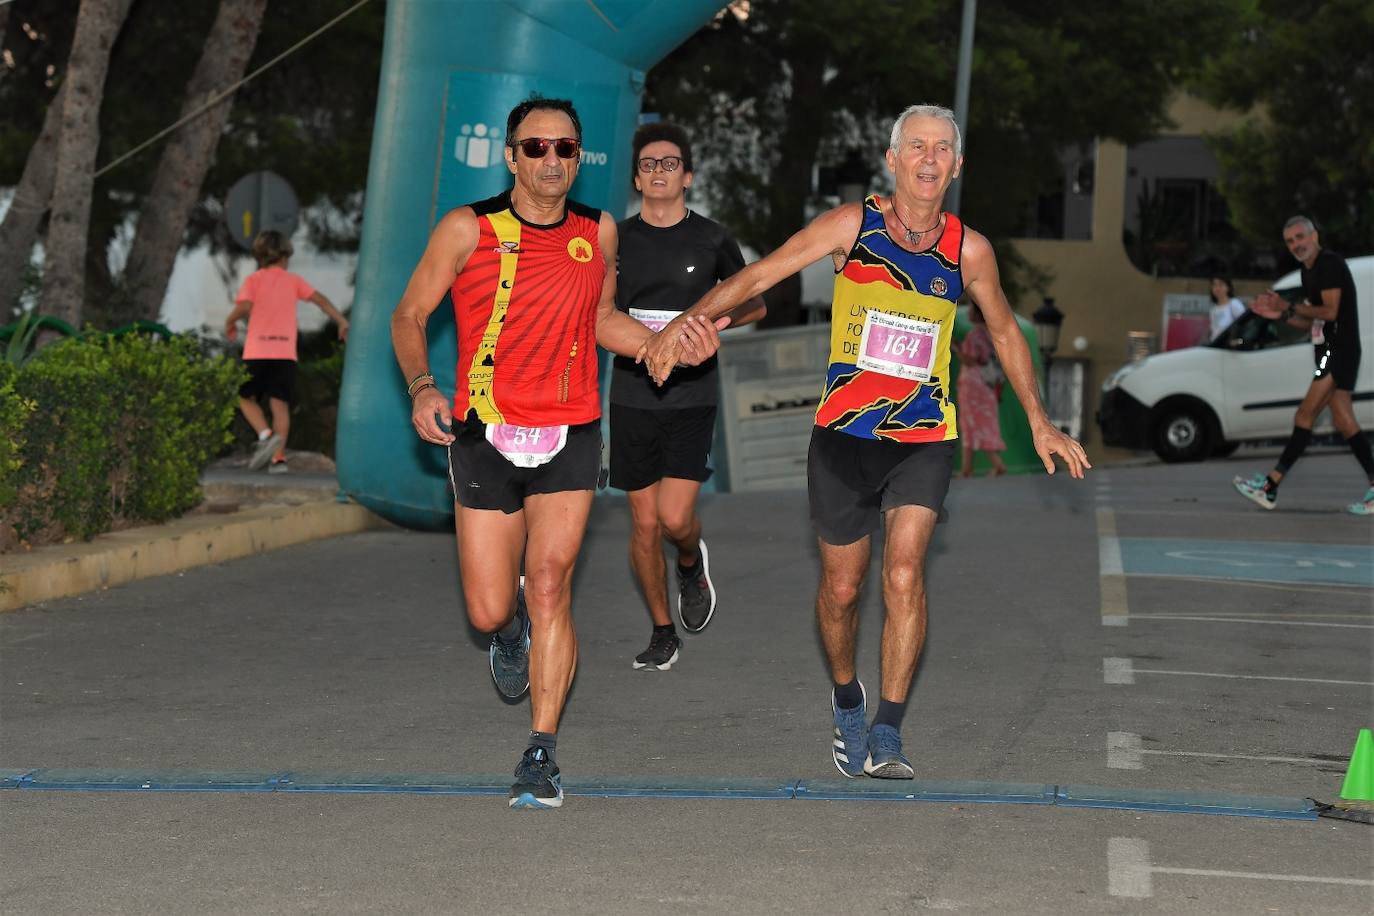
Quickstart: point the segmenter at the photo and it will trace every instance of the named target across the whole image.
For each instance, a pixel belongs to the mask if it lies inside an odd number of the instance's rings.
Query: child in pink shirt
[[[311,301],[337,324],[339,341],[346,340],[349,323],[330,301],[299,276],[286,270],[293,251],[291,243],[280,232],[269,230],[258,234],[252,249],[260,268],[245,280],[235,298],[235,305],[225,322],[225,335],[231,341],[237,338],[239,321],[247,315],[248,321],[243,357],[251,377],[240,389],[240,411],[257,433],[259,438],[248,467],[255,470],[269,464],[268,473],[284,473],[287,469],[285,450],[297,362],[296,302]],[[264,394],[268,397],[272,419],[270,426],[257,399]]]

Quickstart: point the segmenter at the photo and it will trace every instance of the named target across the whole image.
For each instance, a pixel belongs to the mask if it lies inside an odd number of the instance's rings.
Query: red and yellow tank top
[[[536,426],[576,425],[600,418],[595,335],[596,310],[607,270],[599,244],[600,211],[569,200],[563,221],[546,227],[525,222],[513,210],[508,192],[471,205],[479,220],[478,244],[451,287],[457,330],[458,355],[454,415],[462,419],[472,412],[483,422]]]
[[[955,215],[945,213],[946,226],[937,244],[931,250],[915,254],[897,245],[886,230],[879,197],[873,194],[864,203],[862,226],[844,267],[836,273],[832,310],[831,348],[826,383],[816,415],[816,424],[861,438],[912,443],[957,439],[955,407],[948,397],[951,335],[954,327],[956,303],[963,290],[960,259],[964,228]]]

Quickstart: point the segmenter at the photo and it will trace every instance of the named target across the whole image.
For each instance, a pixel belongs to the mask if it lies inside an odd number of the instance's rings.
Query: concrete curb
[[[0,555],[0,613],[27,606],[150,577],[165,575],[199,566],[233,560],[312,540],[386,527],[390,524],[356,503],[320,502],[294,506],[261,506],[225,515],[199,515],[181,518],[162,525],[135,528],[101,535],[89,542],[40,548],[26,554]]]

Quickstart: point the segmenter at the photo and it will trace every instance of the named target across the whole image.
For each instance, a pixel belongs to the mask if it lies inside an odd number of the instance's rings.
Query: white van
[[[1105,444],[1153,450],[1166,462],[1193,461],[1230,454],[1243,441],[1286,439],[1292,430],[1294,412],[1305,394],[1314,368],[1313,348],[1309,332],[1247,312],[1208,345],[1153,355],[1120,368],[1104,382],[1098,420]],[[1363,356],[1353,397],[1356,416],[1363,429],[1374,430],[1374,255],[1347,259],[1356,287]],[[1273,288],[1290,300],[1301,295],[1298,271],[1278,279]],[[1319,435],[1333,431],[1326,411],[1313,431]]]

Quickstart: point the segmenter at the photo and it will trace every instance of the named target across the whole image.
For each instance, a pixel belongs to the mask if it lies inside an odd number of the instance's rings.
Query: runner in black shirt
[[[1316,345],[1314,378],[1295,416],[1293,432],[1276,466],[1265,478],[1234,479],[1237,491],[1266,509],[1273,509],[1281,480],[1296,462],[1311,439],[1313,422],[1329,406],[1335,427],[1349,445],[1367,476],[1369,487],[1360,501],[1347,505],[1347,511],[1359,515],[1374,515],[1374,451],[1355,418],[1352,401],[1361,355],[1356,292],[1353,278],[1342,256],[1320,246],[1318,232],[1310,219],[1299,215],[1287,220],[1283,232],[1285,244],[1301,265],[1301,280],[1304,302],[1289,306],[1272,290],[1258,296],[1250,309],[1263,316],[1305,329],[1322,320],[1322,341]]]
[[[711,474],[706,464],[713,438],[718,395],[716,359],[678,369],[664,386],[657,386],[644,366],[624,357],[615,358],[610,397],[610,484],[627,492],[633,521],[630,549],[631,564],[646,599],[654,627],[649,647],[634,660],[635,669],[666,670],[677,660],[681,643],[669,613],[663,539],[676,547],[679,585],[678,612],[685,630],[696,633],[705,627],[715,611],[716,596],[695,504],[701,483]],[[643,197],[641,213],[618,224],[620,240],[616,306],[656,331],[745,264],[738,245],[722,226],[687,209],[684,196],[693,179],[690,143],[685,132],[674,124],[654,123],[641,126],[633,138],[634,185]],[[732,327],[760,319],[766,310],[761,299],[753,299],[730,316]]]

